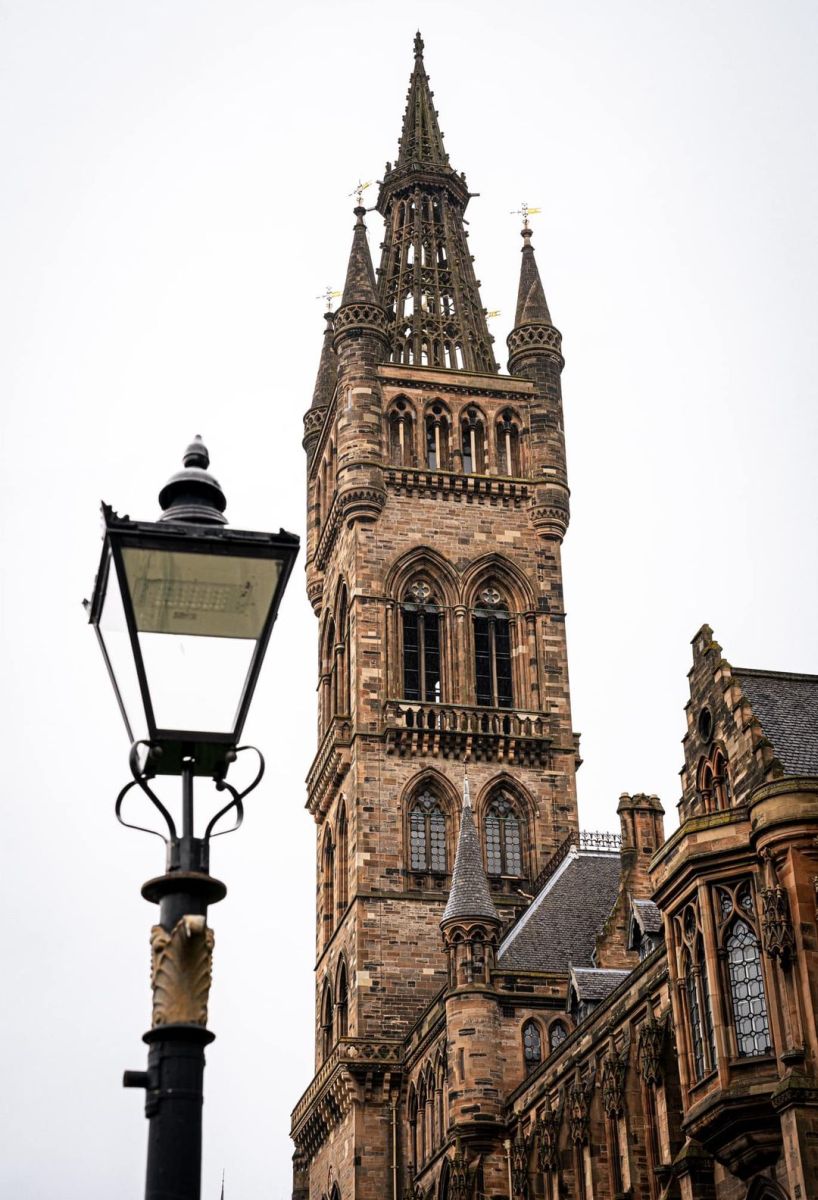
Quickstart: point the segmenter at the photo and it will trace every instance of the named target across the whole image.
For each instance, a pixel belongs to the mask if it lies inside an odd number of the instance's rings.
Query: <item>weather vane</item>
[[[372,181],[363,182],[359,179],[357,184],[349,196],[356,196],[357,207],[362,207],[363,192],[372,185]]]
[[[512,210],[512,215],[519,215],[523,217],[523,225],[524,229],[529,229],[529,216],[533,214],[539,214],[542,210],[538,207],[530,207],[526,202],[522,202],[520,210]]]
[[[341,295],[340,291],[332,289],[331,285],[327,285],[324,291],[319,295],[314,298],[324,300],[326,311],[330,311],[332,305],[331,303],[333,299],[337,298]]]
[[[488,319],[499,317],[501,314],[501,310],[486,310],[485,314]]]

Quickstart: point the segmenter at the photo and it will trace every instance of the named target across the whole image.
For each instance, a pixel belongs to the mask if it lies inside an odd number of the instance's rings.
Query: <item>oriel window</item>
[[[423,581],[416,581],[408,590],[402,608],[403,660],[403,697],[408,700],[436,703],[441,700],[441,615],[439,607],[434,603],[432,590],[429,584]]]
[[[428,792],[424,792],[415,801],[410,814],[410,864],[413,871],[445,873],[447,869],[445,816],[436,797]]]
[[[520,824],[513,805],[507,798],[501,796],[493,800],[488,807],[485,823],[487,874],[497,876],[513,876],[517,877],[522,876]]]
[[[719,933],[721,942],[726,952],[726,966],[737,1051],[740,1057],[751,1057],[770,1053],[772,1049],[761,958],[761,948],[757,933],[753,896],[749,882],[745,881],[736,887],[720,886],[716,889],[717,905],[717,920],[721,926]]]
[[[476,695],[478,705],[498,708],[511,708],[513,703],[510,620],[508,610],[496,588],[485,588],[480,597],[483,607],[474,610],[474,640]]]

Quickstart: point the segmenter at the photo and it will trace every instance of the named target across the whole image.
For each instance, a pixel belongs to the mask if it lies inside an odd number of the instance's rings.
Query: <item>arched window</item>
[[[410,467],[414,464],[413,443],[413,429],[412,412],[406,400],[399,398],[396,402],[390,414],[389,421],[390,455],[390,462],[395,465]]]
[[[418,1163],[418,1139],[417,1135],[418,1113],[418,1099],[414,1084],[410,1084],[407,1105],[407,1111],[410,1133],[410,1142],[411,1164],[414,1169]]]
[[[346,908],[348,896],[348,829],[345,805],[342,801],[339,811],[337,826],[336,859],[336,897],[337,917],[342,916]]]
[[[697,908],[690,904],[685,909],[681,917],[677,919],[677,932],[681,934],[681,945],[680,972],[683,982],[692,1073],[697,1082],[716,1067],[716,1054],[713,1019],[704,946]]]
[[[542,1040],[539,1025],[533,1020],[529,1020],[523,1026],[523,1052],[526,1075],[534,1070],[542,1062]]]
[[[418,580],[411,585],[405,594],[402,609],[403,667],[403,695],[405,699],[437,703],[441,701],[441,612],[436,603],[431,586],[423,580]]]
[[[350,618],[346,585],[341,590],[338,602],[337,613],[338,620],[337,629],[338,642],[334,650],[334,671],[335,713],[348,715],[350,710]]]
[[[520,822],[511,798],[502,793],[491,800],[486,812],[485,823],[485,838],[487,873],[491,875],[520,877],[523,873],[522,867]]]
[[[552,1053],[557,1047],[565,1041],[568,1035],[568,1031],[565,1025],[562,1021],[557,1020],[552,1023],[549,1028],[549,1048]]]
[[[410,811],[410,860],[411,870],[429,873],[445,873],[447,869],[446,840],[446,823],[444,813],[438,800],[430,791],[424,791],[415,800]]]
[[[322,732],[326,732],[336,713],[337,688],[336,683],[336,630],[334,618],[330,615],[327,620],[325,629],[321,659],[321,696]]]
[[[324,944],[329,941],[335,926],[334,887],[334,848],[331,831],[328,827],[325,834],[322,857],[323,877],[323,926]]]
[[[471,406],[465,412],[461,421],[461,443],[463,467],[464,474],[485,474],[485,442],[483,422],[478,411]]]
[[[503,412],[497,425],[497,431],[498,465],[500,473],[509,476],[519,476],[521,472],[520,461],[520,439],[519,426],[511,410],[507,409]]]
[[[726,757],[718,746],[713,746],[707,757],[703,757],[699,763],[697,779],[697,790],[704,812],[713,812],[727,809],[731,802],[731,791]]]
[[[336,979],[335,999],[337,1038],[346,1037],[348,1030],[348,985],[346,965],[342,958],[339,966]]]
[[[747,880],[734,887],[724,885],[716,888],[717,914],[720,940],[726,953],[726,968],[737,1051],[740,1057],[751,1057],[770,1053],[772,1049],[761,958],[761,948],[756,929],[756,919],[751,886]]]
[[[427,1127],[426,1112],[427,1098],[425,1077],[421,1076],[418,1091],[418,1147],[419,1157],[417,1165],[419,1166],[426,1161],[427,1153]]]
[[[510,615],[499,591],[493,587],[487,587],[482,590],[479,599],[481,606],[475,609],[473,618],[474,634],[476,701],[481,706],[508,708],[513,706]]]
[[[333,1003],[332,992],[329,981],[325,981],[322,997],[320,1022],[321,1032],[321,1049],[323,1062],[327,1059],[332,1049],[333,1043]]]
[[[443,406],[439,403],[434,403],[425,420],[426,440],[426,467],[431,470],[444,470],[449,468],[449,424],[447,415]]]

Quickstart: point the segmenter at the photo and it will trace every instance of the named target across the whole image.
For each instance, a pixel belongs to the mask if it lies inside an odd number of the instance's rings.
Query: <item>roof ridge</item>
[[[732,667],[732,674],[747,675],[757,678],[770,678],[804,680],[810,680],[818,682],[818,674],[753,668],[736,667]]]

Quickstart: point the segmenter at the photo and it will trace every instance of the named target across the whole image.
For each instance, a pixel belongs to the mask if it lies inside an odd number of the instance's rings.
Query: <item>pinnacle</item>
[[[531,241],[532,231],[527,225],[522,231],[524,242],[515,323],[515,327],[531,324],[552,324],[552,322]]]
[[[327,408],[332,401],[336,385],[338,369],[338,361],[337,356],[333,349],[333,314],[329,311],[325,316],[326,326],[324,332],[318,371],[311,405],[312,409]]]
[[[441,925],[457,918],[480,918],[499,924],[499,918],[491,897],[487,876],[484,869],[481,850],[474,822],[467,784],[464,789],[464,798],[458,843],[449,897],[441,921]]]
[[[449,161],[445,150],[431,91],[423,60],[424,42],[419,32],[415,36],[414,47],[415,61],[408,92],[397,161],[397,167],[407,167],[413,164],[435,168],[449,168]]]
[[[340,306],[356,303],[378,304],[374,271],[366,235],[366,227],[363,220],[366,212],[365,208],[358,206],[354,209],[356,222],[346,279]]]

